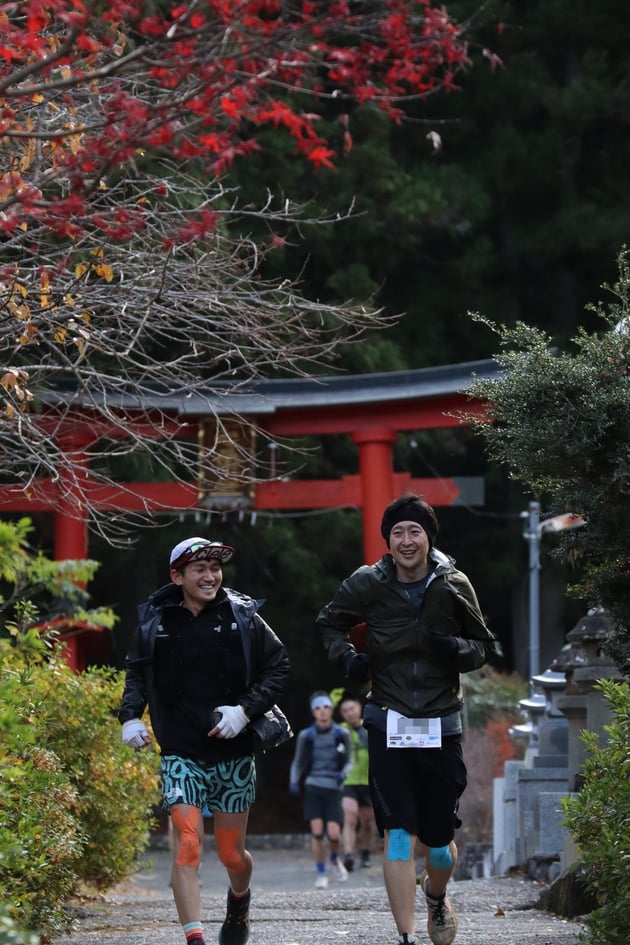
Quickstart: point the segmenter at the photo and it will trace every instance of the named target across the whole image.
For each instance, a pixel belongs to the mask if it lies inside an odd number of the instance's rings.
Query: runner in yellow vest
[[[362,703],[358,697],[345,693],[339,704],[339,712],[344,726],[350,733],[352,768],[344,783],[342,803],[344,819],[342,836],[344,853],[344,865],[349,872],[354,869],[357,838],[362,867],[369,867],[371,863],[371,853],[374,829],[374,816],[369,785],[367,739],[367,732],[362,723]]]

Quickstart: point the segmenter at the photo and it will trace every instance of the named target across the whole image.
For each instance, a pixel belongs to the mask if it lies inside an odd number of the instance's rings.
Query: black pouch
[[[260,716],[250,721],[248,727],[257,737],[259,745],[263,752],[276,747],[293,737],[294,733],[287,718],[281,709],[275,704]]]

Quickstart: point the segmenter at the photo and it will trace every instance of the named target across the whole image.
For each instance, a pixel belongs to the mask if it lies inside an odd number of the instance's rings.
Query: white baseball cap
[[[192,561],[212,559],[218,559],[222,565],[231,560],[235,552],[234,548],[217,541],[213,541],[199,537],[192,537],[181,541],[171,550],[169,562],[171,570],[179,568]]]

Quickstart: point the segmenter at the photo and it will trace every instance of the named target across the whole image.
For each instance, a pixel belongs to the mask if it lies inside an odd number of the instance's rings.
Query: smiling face
[[[209,603],[214,600],[221,586],[223,578],[221,563],[216,559],[210,559],[190,562],[181,569],[171,571],[171,580],[182,588],[184,605],[196,615]]]
[[[412,521],[403,521],[395,525],[391,530],[389,537],[389,547],[396,566],[397,577],[400,581],[410,582],[422,579],[427,574],[430,545],[428,537],[421,525]]]
[[[352,727],[356,728],[361,724],[362,714],[362,705],[358,700],[352,699],[344,699],[340,704],[339,709],[342,719]]]

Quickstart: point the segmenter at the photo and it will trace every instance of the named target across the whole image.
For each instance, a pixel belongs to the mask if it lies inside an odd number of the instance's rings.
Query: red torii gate
[[[420,493],[435,506],[455,505],[470,479],[412,479],[409,473],[394,473],[391,451],[398,432],[455,426],[462,424],[456,413],[462,409],[483,417],[485,404],[470,399],[465,391],[475,379],[498,377],[500,369],[493,359],[440,367],[379,374],[259,381],[230,392],[230,385],[214,385],[210,394],[156,396],[154,405],[143,395],[141,411],[134,395],[119,401],[119,411],[133,424],[141,414],[144,431],[157,437],[165,433],[197,437],[200,423],[216,414],[248,419],[272,439],[297,435],[348,434],[358,447],[359,473],[334,480],[271,480],[254,484],[252,509],[309,509],[354,506],[362,510],[365,561],[376,560],[383,551],[379,532],[382,509],[396,496],[409,489]],[[0,512],[54,512],[54,557],[58,560],[88,557],[87,515],[77,506],[74,492],[62,475],[58,481],[42,479],[31,484],[26,492],[20,484],[0,485]],[[82,478],[84,490],[94,508],[118,510],[175,511],[199,508],[198,484],[137,482],[108,487],[90,483],[88,461],[75,459],[73,472]],[[70,412],[65,405],[66,395],[49,391],[44,397],[43,419],[63,404],[66,419],[64,437],[77,457],[81,448],[98,436],[121,435],[121,431],[104,429],[101,418],[92,415],[93,408],[79,404]],[[159,405],[160,415],[159,430],[147,421],[147,411]],[[164,415],[170,418],[170,429],[165,428]],[[478,504],[474,498],[467,498],[468,504]]]
[[[362,511],[364,560],[375,561],[384,551],[379,527],[383,508],[394,498],[406,491],[420,492],[432,505],[480,504],[479,495],[462,496],[462,489],[480,484],[473,479],[413,479],[409,473],[393,471],[392,451],[398,432],[461,425],[457,412],[465,406],[467,412],[483,416],[485,404],[471,400],[465,391],[475,379],[498,377],[500,370],[494,359],[447,366],[378,374],[258,381],[244,387],[226,384],[212,385],[209,393],[158,395],[153,403],[144,394],[141,402],[133,393],[119,399],[118,409],[128,425],[141,423],[145,434],[197,437],[202,422],[217,415],[244,418],[273,439],[301,435],[348,434],[358,448],[359,473],[328,481],[274,479],[254,484],[251,509],[310,509],[354,506]],[[62,409],[64,415],[63,440],[75,457],[72,475],[81,477],[83,489],[91,506],[103,510],[181,511],[200,508],[198,484],[137,482],[108,487],[91,482],[87,457],[81,459],[81,450],[97,436],[121,435],[122,426],[116,430],[106,428],[92,405],[77,403],[69,410],[64,392],[47,391],[43,399],[42,422]],[[38,480],[26,491],[18,484],[0,486],[0,512],[29,513],[47,511],[54,513],[54,556],[56,560],[88,558],[87,512],[77,502],[70,479]],[[159,408],[160,423],[153,429],[146,415]],[[205,501],[202,508],[212,509],[211,502]]]

